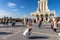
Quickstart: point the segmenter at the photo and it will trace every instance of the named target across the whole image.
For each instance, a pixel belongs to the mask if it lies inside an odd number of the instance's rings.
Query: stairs
[[[51,29],[51,23],[46,22],[42,22],[41,28],[50,29]]]

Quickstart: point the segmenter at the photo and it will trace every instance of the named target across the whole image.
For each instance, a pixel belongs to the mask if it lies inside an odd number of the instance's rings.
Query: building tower
[[[38,7],[36,11],[37,12],[32,12],[32,15],[35,16],[37,21],[39,20],[48,21],[51,19],[53,20],[53,18],[51,18],[52,16],[55,17],[56,15],[56,14],[55,10],[51,10],[53,11],[49,10],[48,5],[48,0],[39,0],[38,3]]]
[[[48,0],[42,0],[38,1],[38,10],[41,12],[48,11]]]

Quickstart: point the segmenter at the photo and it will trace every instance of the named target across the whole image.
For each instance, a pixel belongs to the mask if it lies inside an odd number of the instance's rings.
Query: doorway
[[[43,18],[40,19],[43,21]]]
[[[46,22],[48,19],[49,18],[46,18]]]

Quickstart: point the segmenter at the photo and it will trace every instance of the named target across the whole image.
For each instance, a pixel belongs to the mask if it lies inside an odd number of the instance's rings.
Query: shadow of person
[[[6,28],[17,27],[27,27],[24,25],[14,25],[16,26],[9,25],[3,26],[5,25],[1,26],[0,27],[1,28]]]
[[[27,39],[49,39],[49,37],[47,36],[32,36]]]
[[[6,32],[0,32],[0,35],[9,35],[14,33]]]
[[[24,25],[14,25],[16,26],[12,26],[15,27],[27,27]]]

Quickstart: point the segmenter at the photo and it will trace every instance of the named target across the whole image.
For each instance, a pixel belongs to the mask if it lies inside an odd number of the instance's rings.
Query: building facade
[[[38,3],[38,7],[36,11],[31,13],[31,15],[36,17],[36,21],[41,20],[45,21],[49,21],[50,19],[54,20],[54,18],[56,15],[56,14],[55,10],[51,10],[53,11],[49,10],[48,5],[48,0],[39,0]]]

